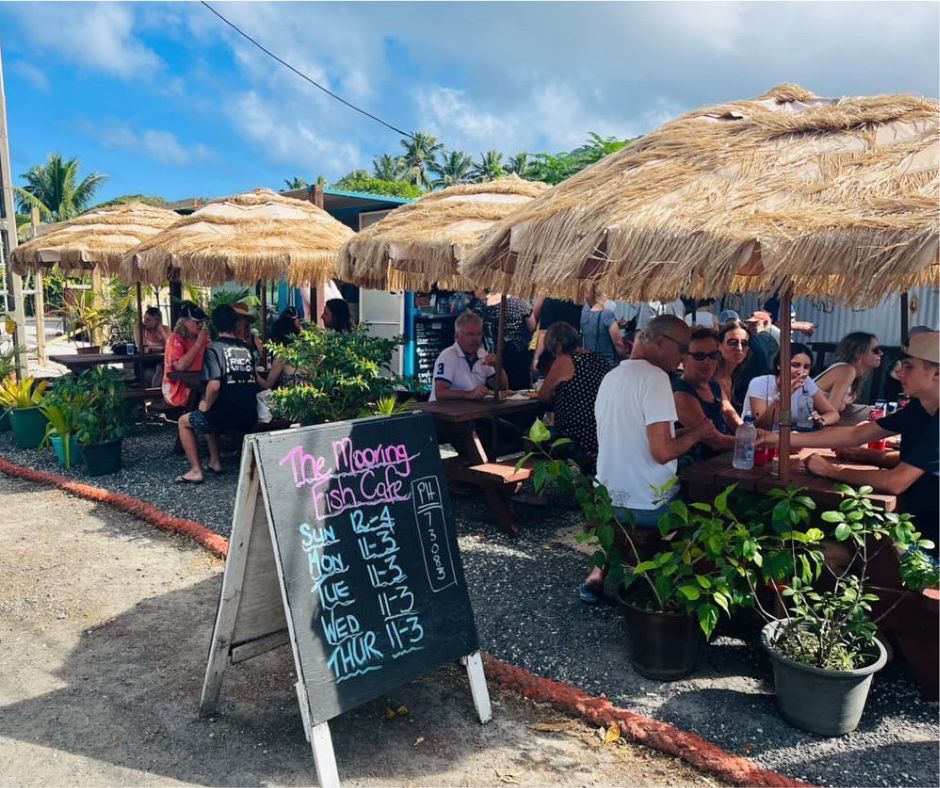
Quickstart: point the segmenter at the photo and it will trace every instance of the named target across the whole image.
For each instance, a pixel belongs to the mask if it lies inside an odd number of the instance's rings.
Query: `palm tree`
[[[306,179],[298,177],[292,177],[284,180],[287,190],[294,190],[308,188],[309,184]]]
[[[508,162],[503,168],[505,173],[510,174],[515,174],[522,178],[530,178],[534,167],[533,161],[529,159],[529,154],[524,151],[510,157]]]
[[[481,153],[481,158],[478,163],[474,163],[472,170],[473,179],[478,182],[482,182],[494,180],[504,175],[504,171],[502,162],[503,152],[496,150],[490,150],[485,153]]]
[[[400,141],[405,153],[403,157],[408,168],[408,180],[422,188],[430,188],[430,183],[428,176],[429,165],[434,162],[437,153],[444,150],[444,145],[438,142],[436,137],[427,133],[416,131],[411,139],[404,139]]]
[[[74,217],[86,210],[100,187],[106,181],[108,176],[93,172],[76,184],[80,163],[77,157],[65,161],[60,153],[51,153],[46,164],[36,165],[20,177],[25,181],[27,185],[15,189],[18,208],[21,213],[28,214],[33,206],[37,207],[44,218],[54,221],[63,221]]]
[[[433,188],[445,188],[455,184],[468,182],[472,165],[472,157],[464,152],[455,150],[448,153],[440,161],[436,160],[428,164],[428,168],[439,177],[432,181]]]
[[[535,155],[535,161],[532,167],[530,178],[552,185],[558,184],[571,174],[572,167],[569,153],[561,153],[556,155],[540,152]]]
[[[393,182],[405,180],[408,173],[408,167],[404,159],[390,154],[385,154],[373,159],[373,173],[375,178],[386,181]]]

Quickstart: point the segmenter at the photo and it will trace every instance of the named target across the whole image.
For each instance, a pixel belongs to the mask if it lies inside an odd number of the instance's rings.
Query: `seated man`
[[[832,427],[814,432],[796,433],[790,437],[795,448],[833,448],[845,460],[889,466],[879,470],[867,470],[847,468],[815,454],[807,458],[806,467],[812,474],[854,486],[869,485],[877,491],[894,495],[904,494],[903,510],[915,516],[915,527],[928,539],[938,542],[938,499],[940,467],[938,460],[938,409],[940,405],[940,332],[928,332],[912,337],[905,351],[898,374],[903,390],[911,399],[905,408],[877,420],[858,424],[852,427]],[[872,451],[853,448],[898,434],[901,436],[900,454],[895,457],[881,452],[884,462],[872,462],[880,458]],[[776,445],[777,436],[770,434],[765,440]]]
[[[210,454],[209,471],[215,474],[223,473],[219,450],[218,432],[227,430],[246,432],[254,428],[257,422],[257,398],[258,384],[250,349],[235,334],[238,316],[232,305],[222,304],[214,310],[211,319],[219,338],[206,349],[203,364],[203,377],[207,381],[204,397],[199,403],[197,410],[183,415],[178,424],[180,440],[190,467],[189,471],[174,480],[178,483],[202,483],[203,479],[196,433],[205,435]]]
[[[677,458],[703,440],[712,440],[718,435],[712,422],[706,418],[695,427],[676,433],[677,414],[669,375],[676,371],[684,354],[688,353],[691,330],[682,319],[671,314],[653,318],[638,335],[630,359],[623,361],[602,379],[595,404],[598,440],[597,479],[609,490],[617,518],[625,524],[643,528],[656,528],[661,515],[667,512],[670,499],[679,491],[676,482]],[[594,568],[579,589],[582,602],[595,603],[601,595],[605,570]],[[672,487],[664,494],[657,492],[671,483]]]
[[[463,399],[478,400],[483,398],[489,389],[504,389],[508,385],[504,369],[497,386],[494,366],[497,358],[483,349],[483,319],[476,313],[468,310],[456,318],[455,325],[455,344],[442,351],[435,362],[433,376],[434,382],[429,401]]]

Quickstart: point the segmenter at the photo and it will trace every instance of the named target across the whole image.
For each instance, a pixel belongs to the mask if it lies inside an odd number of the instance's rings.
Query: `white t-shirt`
[[[669,375],[646,360],[624,360],[602,379],[595,404],[599,449],[597,463],[597,478],[610,491],[613,505],[638,510],[654,510],[665,500],[653,493],[675,479],[677,464],[675,459],[662,465],[652,458],[646,430],[647,426],[660,422],[668,423],[672,436],[677,416]],[[666,501],[678,492],[674,486],[666,495]]]
[[[777,402],[780,398],[776,375],[764,375],[753,378],[748,386],[744,400],[742,417],[752,415],[751,406],[751,398],[755,397],[766,400],[768,407]],[[810,414],[815,408],[812,399],[819,390],[815,381],[811,378],[807,377],[801,388],[791,395],[791,410],[793,423],[796,424],[801,414]],[[778,423],[775,418],[774,429],[778,428]]]
[[[482,347],[478,349],[476,358],[468,359],[457,343],[441,352],[434,365],[431,395],[429,401],[436,402],[436,382],[440,380],[448,382],[452,389],[459,391],[470,391],[487,382],[495,373],[495,369],[482,363],[488,352]]]

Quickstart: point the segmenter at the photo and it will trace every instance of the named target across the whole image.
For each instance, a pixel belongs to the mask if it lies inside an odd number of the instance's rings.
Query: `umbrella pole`
[[[500,300],[500,305],[498,323],[498,328],[496,350],[497,361],[496,368],[496,377],[497,387],[495,396],[497,400],[501,399],[500,379],[503,368],[503,358],[505,338],[505,325],[506,295],[502,294]]]
[[[779,359],[780,363],[780,401],[779,422],[780,426],[779,447],[779,457],[780,479],[782,484],[790,484],[790,464],[789,460],[791,427],[791,393],[790,382],[791,336],[791,290],[788,282],[781,293],[779,309],[779,325],[781,334]]]
[[[136,296],[138,319],[138,333],[139,341],[138,352],[144,352],[144,335],[143,318],[142,295],[142,289],[141,284],[139,281],[136,285]]]
[[[261,333],[263,346],[268,342],[267,316],[267,281],[262,279],[259,283],[260,287],[261,303]],[[261,354],[261,363],[266,365],[266,347],[263,347]]]
[[[905,291],[900,294],[901,346],[906,346],[909,341],[909,293]]]

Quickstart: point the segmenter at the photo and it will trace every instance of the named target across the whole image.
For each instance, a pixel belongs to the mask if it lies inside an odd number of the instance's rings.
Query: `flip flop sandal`
[[[210,467],[207,467],[208,472],[215,476],[221,476],[225,475],[225,470],[224,468],[220,470],[216,470]]]
[[[183,475],[179,475],[181,476],[176,477],[174,481],[178,484],[200,484],[204,483],[204,479],[193,479],[187,478]]]
[[[583,582],[579,585],[579,594],[580,600],[586,604],[597,604],[604,596],[602,589],[598,589],[597,586],[590,586]]]

